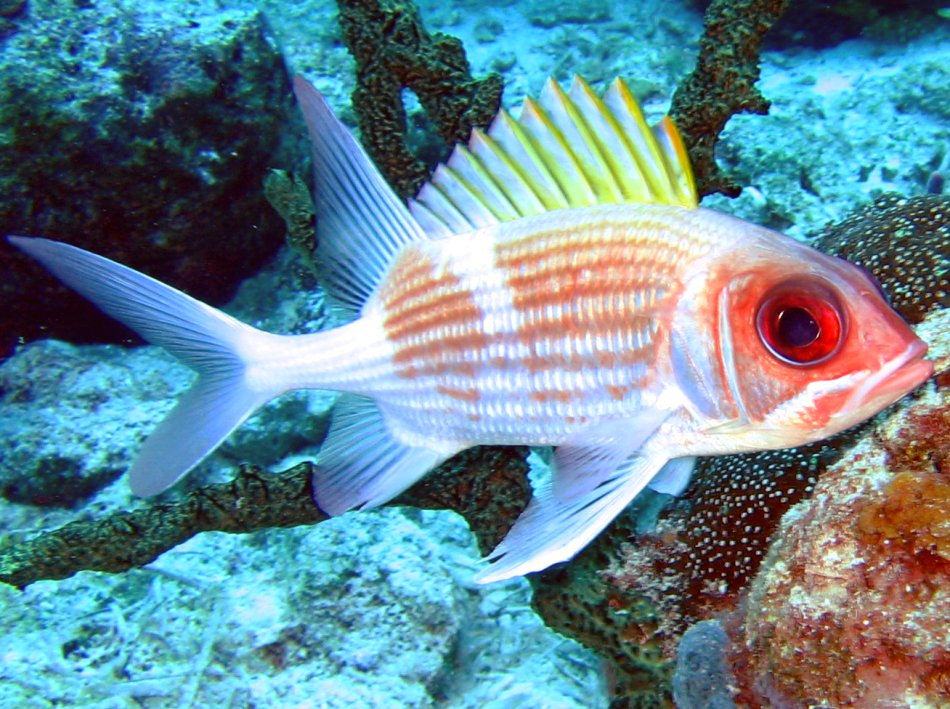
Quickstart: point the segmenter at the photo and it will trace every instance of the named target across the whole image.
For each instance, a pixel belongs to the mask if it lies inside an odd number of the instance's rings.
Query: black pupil
[[[799,307],[789,307],[780,312],[777,323],[777,334],[780,341],[787,346],[795,348],[807,346],[815,341],[820,333],[819,325],[809,312]]]

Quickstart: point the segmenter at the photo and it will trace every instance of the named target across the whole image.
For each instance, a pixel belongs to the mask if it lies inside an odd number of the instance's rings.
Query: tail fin
[[[208,455],[259,407],[282,391],[266,391],[254,386],[246,376],[248,365],[258,359],[255,354],[271,335],[255,329],[161,282],[115,262],[73,246],[45,239],[10,236],[10,242],[42,263],[48,270],[110,315],[134,330],[149,342],[161,346],[198,372],[199,379],[145,442],[130,472],[130,483],[134,494],[150,496],[167,489]]]

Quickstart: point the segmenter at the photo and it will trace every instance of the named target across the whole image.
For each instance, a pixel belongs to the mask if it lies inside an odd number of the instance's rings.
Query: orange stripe
[[[551,401],[555,401],[563,403],[569,403],[578,397],[577,394],[578,393],[560,390],[548,390],[544,391],[538,391],[532,392],[529,396],[530,399],[539,403],[546,403]]]
[[[481,359],[477,353],[486,349],[490,339],[483,331],[483,315],[476,303],[472,291],[462,288],[460,279],[453,274],[444,272],[436,276],[436,264],[417,248],[409,247],[398,259],[380,292],[380,299],[383,309],[383,324],[387,339],[395,345],[394,362],[398,375],[403,377],[438,376],[448,373],[468,377],[475,377],[475,369],[471,359]],[[467,389],[453,389],[458,398],[471,395]]]
[[[512,293],[512,304],[521,316],[517,339],[534,351],[522,363],[531,373],[555,368],[573,371],[589,368],[611,369],[617,367],[653,363],[657,353],[655,331],[641,336],[647,324],[669,316],[662,302],[679,290],[677,275],[678,265],[688,253],[690,239],[685,234],[681,240],[655,237],[669,234],[670,227],[660,221],[644,221],[638,225],[637,235],[615,225],[592,226],[586,234],[554,230],[500,243],[496,247],[496,265],[505,275],[505,283]],[[631,344],[586,354],[564,352],[548,354],[544,344],[559,345],[566,338],[589,338]],[[618,400],[630,391],[629,387],[607,390]]]
[[[454,388],[442,385],[437,385],[436,389],[438,392],[455,399],[471,403],[477,402],[480,398],[480,394],[478,390],[474,388],[466,388],[464,389]]]
[[[605,388],[608,393],[616,400],[622,400],[626,395],[634,390],[634,388],[630,386],[614,385],[607,385]]]
[[[393,311],[383,320],[388,337],[395,340],[421,335],[433,327],[448,328],[452,326],[464,325],[481,322],[482,313],[472,300],[470,293],[450,293],[434,293],[428,298],[415,304],[411,308]]]
[[[451,365],[457,369],[472,370],[472,364],[461,359],[460,355],[464,355],[473,351],[483,349],[488,342],[485,334],[474,332],[455,336],[437,337],[429,337],[420,342],[404,343],[397,343],[397,348],[393,356],[393,360],[397,365],[408,364],[415,362]]]

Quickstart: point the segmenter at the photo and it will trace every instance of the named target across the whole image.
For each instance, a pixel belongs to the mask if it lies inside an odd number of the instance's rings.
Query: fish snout
[[[905,350],[868,377],[853,393],[842,409],[842,413],[858,409],[875,413],[893,403],[922,384],[933,375],[934,365],[932,361],[924,359],[928,349],[927,343],[915,337]]]

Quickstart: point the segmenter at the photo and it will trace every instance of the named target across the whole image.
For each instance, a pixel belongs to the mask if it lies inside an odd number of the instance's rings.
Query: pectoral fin
[[[650,482],[648,486],[656,492],[675,496],[681,495],[688,485],[697,461],[696,456],[689,456],[669,460]]]

